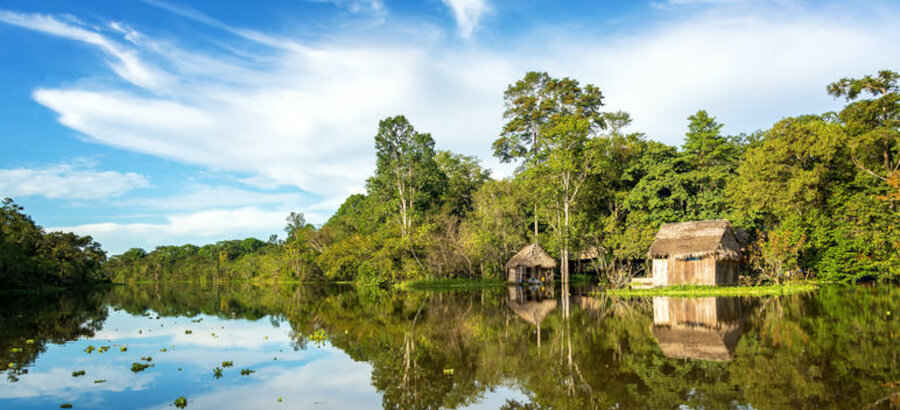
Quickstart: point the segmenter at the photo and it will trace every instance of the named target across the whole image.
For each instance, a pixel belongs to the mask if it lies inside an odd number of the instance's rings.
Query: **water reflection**
[[[670,358],[709,360],[732,360],[742,331],[741,304],[738,298],[715,297],[689,298],[654,297],[652,301],[653,309],[653,322],[652,333],[664,355]]]
[[[233,407],[261,408],[296,407],[335,408],[645,408],[695,407],[818,408],[885,406],[900,388],[900,329],[896,318],[900,309],[900,291],[895,287],[825,288],[815,294],[773,298],[629,299],[608,298],[585,288],[501,288],[456,292],[414,292],[358,291],[352,287],[232,285],[213,287],[146,285],[118,287],[100,291],[0,299],[0,360],[12,364],[0,386],[0,408],[47,408],[71,401],[77,408],[168,407],[180,394],[188,397],[190,408]],[[151,355],[156,366],[138,374],[129,372],[129,365]],[[235,362],[222,379],[212,378],[212,370],[227,359]],[[127,351],[85,353],[88,346],[127,346]],[[241,377],[238,368],[252,368],[256,373]],[[86,377],[71,377],[72,371],[83,369]]]

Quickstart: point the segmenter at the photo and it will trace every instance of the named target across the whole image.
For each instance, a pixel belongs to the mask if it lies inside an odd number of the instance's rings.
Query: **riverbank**
[[[497,279],[479,279],[457,278],[441,278],[437,279],[427,279],[403,281],[393,285],[393,289],[406,290],[429,290],[452,289],[472,289],[494,287],[498,287],[503,285],[507,282]]]
[[[820,284],[804,282],[800,283],[773,285],[739,286],[725,286],[721,287],[692,285],[680,285],[661,288],[639,289],[609,289],[597,291],[611,296],[624,297],[640,297],[663,296],[690,297],[719,296],[771,296],[807,293],[817,290]]]

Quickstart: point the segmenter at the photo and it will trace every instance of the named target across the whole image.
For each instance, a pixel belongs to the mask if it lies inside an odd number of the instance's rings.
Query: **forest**
[[[0,289],[32,289],[75,285],[108,281],[101,266],[106,260],[106,254],[98,243],[89,236],[79,236],[72,233],[54,232],[47,233],[26,214],[21,206],[6,197],[0,204]]]
[[[596,86],[532,71],[504,91],[504,124],[492,146],[498,160],[518,164],[514,176],[495,181],[477,158],[437,149],[432,134],[418,129],[403,114],[381,120],[375,133],[376,169],[366,183],[366,194],[351,194],[324,225],[308,224],[301,212],[287,216],[286,238],[232,240],[206,245],[161,246],[151,251],[135,248],[111,258],[94,274],[119,282],[152,281],[349,281],[378,287],[409,280],[451,278],[502,279],[504,262],[525,245],[536,241],[558,261],[572,260],[586,250],[594,250],[589,270],[601,283],[619,287],[632,277],[646,274],[646,252],[661,223],[722,218],[749,232],[741,273],[748,283],[780,283],[813,278],[844,282],[866,280],[895,281],[900,278],[900,137],[900,74],[887,70],[857,78],[841,78],[822,89],[843,104],[841,111],[785,117],[766,129],[739,135],[722,135],[723,124],[703,109],[688,117],[681,147],[660,143],[631,128],[629,113],[604,111],[605,97]],[[4,221],[2,244],[7,247],[10,222]],[[560,276],[569,278],[568,263],[561,263]],[[76,270],[66,267],[59,277],[71,277]],[[9,262],[3,260],[1,275],[8,275]],[[26,251],[41,256],[40,246]]]

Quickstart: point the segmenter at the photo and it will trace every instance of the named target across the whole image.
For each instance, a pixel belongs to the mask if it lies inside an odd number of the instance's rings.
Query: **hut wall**
[[[677,285],[682,284],[703,285],[716,286],[716,262],[714,256],[710,255],[697,260],[689,260],[691,259],[679,260],[670,256],[668,263],[668,278],[667,285]]]
[[[667,272],[669,264],[667,259],[653,259],[652,265],[652,269],[653,287],[663,287],[669,285]]]
[[[734,285],[738,284],[739,262],[738,260],[720,260],[716,262],[716,285]]]

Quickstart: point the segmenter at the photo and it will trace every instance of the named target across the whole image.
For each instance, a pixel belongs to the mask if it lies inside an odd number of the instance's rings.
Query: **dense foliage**
[[[339,280],[378,284],[424,278],[502,278],[502,264],[525,244],[536,240],[556,258],[567,261],[590,249],[588,269],[610,285],[620,285],[646,269],[645,253],[661,223],[724,218],[748,232],[744,275],[751,281],[779,282],[812,277],[841,281],[900,278],[900,125],[900,91],[897,72],[883,71],[874,76],[841,79],[826,88],[829,94],[848,103],[840,112],[783,118],[770,128],[749,135],[725,136],[717,119],[703,109],[688,117],[684,144],[679,148],[650,140],[642,133],[626,131],[632,121],[626,112],[603,112],[603,95],[595,86],[534,71],[510,86],[504,96],[506,122],[492,148],[501,161],[517,161],[515,176],[493,181],[475,158],[437,150],[431,134],[418,131],[403,115],[381,120],[375,138],[377,166],[364,194],[351,195],[321,228],[303,223],[301,214],[291,214],[287,241],[251,244],[233,241],[204,246],[162,247],[148,253],[137,249],[116,257],[107,265],[116,280],[230,279]],[[569,264],[564,263],[561,272],[566,279]]]
[[[26,214],[21,206],[6,198],[0,204],[0,289],[15,289],[73,285],[104,281],[101,265],[106,259],[106,255],[98,243],[94,242],[90,236],[79,236],[72,233],[54,232],[46,232]]]

